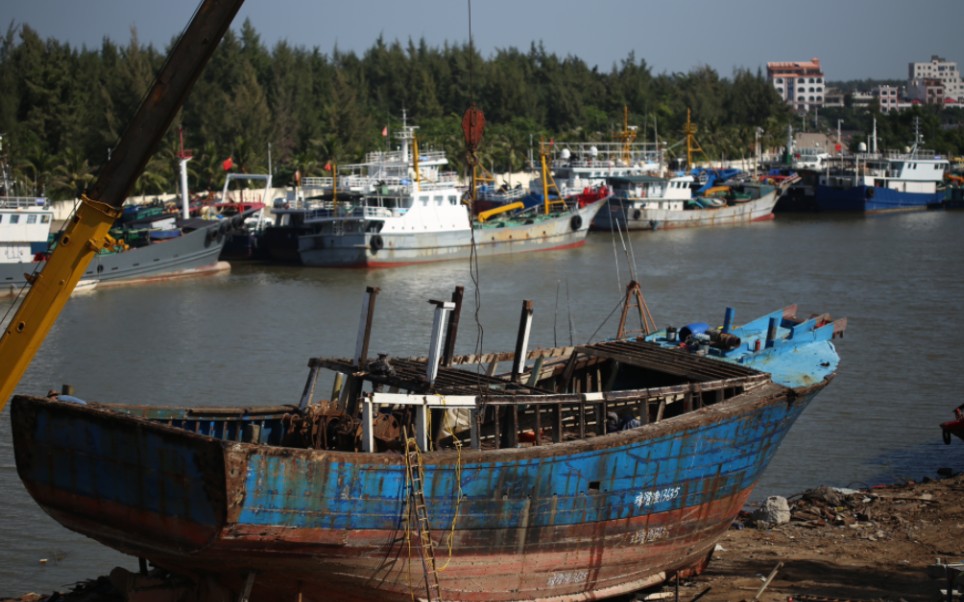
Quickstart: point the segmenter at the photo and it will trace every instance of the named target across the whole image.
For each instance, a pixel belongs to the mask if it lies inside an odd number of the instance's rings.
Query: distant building
[[[861,91],[856,91],[851,94],[851,101],[852,107],[857,108],[869,109],[874,99],[873,94]]]
[[[871,89],[871,95],[877,99],[880,112],[887,113],[900,110],[901,105],[900,102],[899,91],[897,87],[889,85],[881,85]]]
[[[908,63],[908,97],[921,103],[945,105],[955,103],[964,103],[964,84],[956,62],[948,61],[938,55],[932,55],[930,62],[922,62]]]
[[[826,87],[824,97],[824,107],[836,107],[843,108],[845,105],[845,96],[843,92],[836,88]]]
[[[807,112],[812,108],[823,107],[825,98],[825,81],[819,59],[815,57],[809,61],[799,62],[767,62],[767,74],[768,80],[784,101],[800,112]]]

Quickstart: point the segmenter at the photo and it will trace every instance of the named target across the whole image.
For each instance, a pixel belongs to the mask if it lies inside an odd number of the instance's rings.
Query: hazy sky
[[[797,61],[820,57],[827,79],[905,79],[909,62],[928,61],[935,53],[964,67],[964,0],[811,0],[791,3],[781,0],[476,0],[471,3],[472,38],[485,58],[498,49],[513,47],[526,51],[534,40],[559,56],[573,55],[605,71],[634,52],[637,59],[644,59],[654,74],[688,71],[706,64],[728,78],[735,68],[764,69],[767,61]],[[296,47],[363,52],[381,35],[388,41],[426,40],[430,46],[469,41],[469,0],[247,0],[234,24],[235,31],[249,17],[268,49],[281,39]],[[140,40],[162,50],[186,26],[200,0],[0,0],[0,22],[6,26],[28,24],[44,38],[55,38],[79,47],[97,48],[105,37],[122,44],[128,41],[133,26]]]

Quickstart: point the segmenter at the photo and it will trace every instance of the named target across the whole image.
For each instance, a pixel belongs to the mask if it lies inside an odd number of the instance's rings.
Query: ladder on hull
[[[414,514],[416,528],[418,532],[428,602],[441,602],[438,574],[434,548],[424,495],[423,472],[420,455],[416,440],[412,438],[406,438],[406,466],[410,488],[409,495],[409,518]]]

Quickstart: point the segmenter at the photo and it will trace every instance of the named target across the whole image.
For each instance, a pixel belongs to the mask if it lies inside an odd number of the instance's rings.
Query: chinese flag
[[[381,134],[383,137],[387,137],[388,133],[388,127],[386,126],[384,126]]]
[[[325,165],[324,167],[325,171],[331,171],[331,164],[329,160]]]
[[[226,158],[222,163],[223,170],[226,171],[230,170],[233,166],[233,159],[230,157]]]

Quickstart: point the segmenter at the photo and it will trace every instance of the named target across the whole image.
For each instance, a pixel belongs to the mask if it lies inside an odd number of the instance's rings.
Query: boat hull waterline
[[[867,214],[890,213],[925,210],[929,207],[943,201],[943,190],[931,193],[919,192],[905,192],[883,187],[860,185],[849,188],[832,187],[820,184],[816,187],[815,203],[818,211],[862,212]]]

